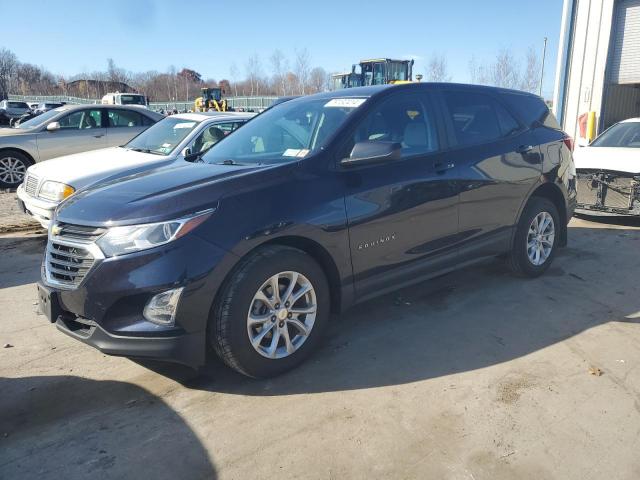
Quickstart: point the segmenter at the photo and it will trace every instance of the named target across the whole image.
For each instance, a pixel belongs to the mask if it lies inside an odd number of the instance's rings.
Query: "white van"
[[[114,93],[108,93],[102,97],[101,104],[114,105],[136,105],[147,106],[147,100],[145,96],[141,94],[133,93],[124,93],[116,92]]]

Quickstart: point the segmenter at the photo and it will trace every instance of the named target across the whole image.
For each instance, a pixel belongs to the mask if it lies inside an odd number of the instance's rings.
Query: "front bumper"
[[[98,260],[76,288],[65,288],[47,283],[44,265],[41,284],[59,308],[51,319],[61,331],[108,354],[114,355],[170,361],[196,367],[204,364],[206,359],[207,327],[210,311],[220,280],[216,268],[226,255],[225,251],[194,234],[190,234],[170,244],[141,252]],[[176,313],[175,325],[163,326],[150,322],[143,316],[144,307],[153,295],[179,287],[184,287]]]
[[[44,200],[32,197],[26,193],[22,184],[16,190],[17,197],[24,207],[24,212],[36,220],[46,229],[49,227],[50,222],[55,210],[59,203]]]

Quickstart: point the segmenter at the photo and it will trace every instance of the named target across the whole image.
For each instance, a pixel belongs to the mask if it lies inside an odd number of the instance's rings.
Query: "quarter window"
[[[490,142],[510,135],[518,131],[520,127],[518,123],[509,112],[490,96],[475,93],[461,92],[445,92],[444,97],[454,130],[454,134],[459,145],[464,146]]]
[[[395,96],[388,99],[379,106],[371,111],[357,128],[350,146],[351,149],[355,143],[368,141],[373,142],[383,141],[388,142],[396,142],[401,144],[402,157],[431,153],[437,151],[439,147],[434,115],[427,105],[425,97],[416,95],[408,96]]]

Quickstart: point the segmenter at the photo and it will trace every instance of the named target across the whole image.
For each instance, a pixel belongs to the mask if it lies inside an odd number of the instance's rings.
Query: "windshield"
[[[200,122],[173,117],[168,117],[153,125],[132,140],[123,147],[127,148],[161,155],[169,155],[194,129]]]
[[[64,110],[57,109],[53,109],[55,110],[50,110],[40,115],[21,123],[14,128],[25,129],[29,129],[37,127],[44,124],[48,122],[58,115]]]
[[[640,122],[627,122],[625,123],[618,123],[607,130],[600,136],[593,141],[589,146],[596,147],[609,147],[632,148],[640,148]]]
[[[23,102],[8,102],[8,108],[12,108],[27,109],[29,108],[27,104]]]
[[[311,98],[285,102],[270,109],[256,117],[232,135],[225,138],[207,153],[203,157],[203,161],[209,163],[271,164],[283,163],[302,158],[323,148],[328,140],[344,122],[350,114],[367,100],[366,98],[347,98],[323,99]]]
[[[145,105],[144,97],[140,95],[121,95],[120,98],[120,104],[125,105]]]

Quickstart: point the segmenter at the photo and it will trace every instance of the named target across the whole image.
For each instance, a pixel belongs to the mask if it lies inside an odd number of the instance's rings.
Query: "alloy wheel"
[[[303,274],[293,271],[285,271],[274,275],[264,282],[253,297],[247,317],[247,330],[252,347],[262,356],[272,359],[279,359],[287,357],[297,351],[309,337],[315,321],[317,312],[317,305],[315,289],[309,280]]]
[[[527,254],[530,262],[535,266],[539,266],[545,263],[551,254],[553,248],[555,235],[555,226],[553,218],[550,213],[544,211],[537,214],[533,219],[528,230],[527,237]]]
[[[0,159],[0,181],[10,185],[18,185],[23,181],[27,168],[23,161],[17,158],[8,156]]]

